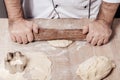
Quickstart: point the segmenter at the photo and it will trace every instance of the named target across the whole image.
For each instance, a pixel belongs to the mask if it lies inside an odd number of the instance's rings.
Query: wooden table
[[[106,56],[113,60],[115,62],[116,66],[116,67],[112,73],[111,75],[104,79],[105,80],[120,80],[120,19],[115,19],[113,25],[113,35],[111,41],[107,44],[103,46],[92,46],[88,44],[85,42],[81,42],[77,41],[75,42],[67,48],[58,48],[50,47],[50,45],[46,42],[45,41],[41,42],[36,42],[30,43],[26,45],[19,44],[11,42],[10,37],[9,39],[8,28],[8,20],[6,19],[0,19],[0,60],[1,62],[7,52],[10,51],[14,51],[18,50],[24,52],[30,51],[34,52],[38,52],[41,51],[47,53],[47,54],[51,61],[53,65],[52,76],[52,80],[81,80],[75,73],[76,70],[79,64],[89,58],[95,55],[100,56]],[[80,22],[82,23],[80,24],[86,24],[84,20]],[[39,47],[42,46],[42,48]],[[1,74],[0,77],[2,76]]]

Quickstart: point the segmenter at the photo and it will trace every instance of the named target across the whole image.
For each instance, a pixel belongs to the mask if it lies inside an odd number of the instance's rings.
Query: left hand
[[[93,45],[95,46],[96,44],[98,46],[108,43],[110,37],[112,33],[111,25],[110,25],[106,22],[103,20],[96,20],[92,22],[87,26],[84,26],[83,30],[83,34],[84,34],[88,33],[86,38],[87,42],[88,42]]]

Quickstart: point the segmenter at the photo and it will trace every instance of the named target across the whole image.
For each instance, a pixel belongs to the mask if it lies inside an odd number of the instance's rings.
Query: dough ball
[[[82,80],[100,80],[106,77],[110,72],[114,67],[115,69],[115,64],[110,60],[106,57],[102,56],[97,57],[99,56],[95,56],[91,58],[80,64],[79,67],[76,72],[78,76],[79,75],[80,76]]]
[[[64,47],[62,48],[67,47],[71,44],[72,44],[73,41],[69,40],[52,40],[47,42],[49,43],[49,44],[54,47]]]

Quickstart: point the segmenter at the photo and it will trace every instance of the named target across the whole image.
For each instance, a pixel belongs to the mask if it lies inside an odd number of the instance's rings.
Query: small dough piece
[[[110,72],[114,67],[115,69],[115,65],[111,60],[104,56],[93,56],[93,57],[80,64],[79,67],[76,72],[78,76],[79,75],[80,76],[82,80],[100,80],[106,77]]]
[[[72,44],[73,41],[69,40],[52,40],[47,42],[49,43],[49,44],[54,47],[61,47],[62,48],[67,47],[71,44]]]

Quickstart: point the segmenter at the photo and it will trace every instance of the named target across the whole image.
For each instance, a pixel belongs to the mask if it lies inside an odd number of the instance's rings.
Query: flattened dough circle
[[[4,80],[51,80],[51,62],[48,58],[46,54],[42,52],[24,52],[27,56],[29,59],[29,63],[24,72],[15,74],[14,75],[9,73],[8,70],[7,71],[4,67],[4,59],[0,65],[0,78],[2,78]]]
[[[51,76],[51,62],[45,54],[46,53],[37,52],[39,53],[29,53],[29,57],[31,54],[32,57],[30,61],[27,69],[26,70],[25,75],[29,77],[27,77],[26,76],[27,79],[34,80],[50,80]],[[28,76],[32,76],[30,77]]]
[[[62,48],[67,47],[71,44],[72,44],[73,41],[69,40],[52,40],[47,42],[49,43],[49,44],[54,47],[64,47]]]
[[[79,65],[79,67],[76,72],[78,76],[79,75],[80,76],[82,80],[100,80],[107,76],[114,67],[115,69],[115,65],[111,60],[104,56],[94,56],[92,57]]]

